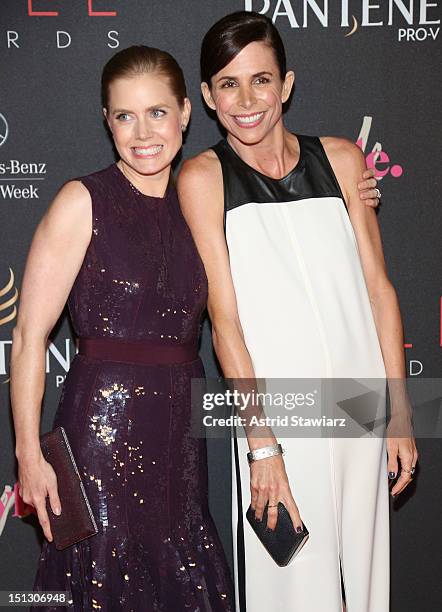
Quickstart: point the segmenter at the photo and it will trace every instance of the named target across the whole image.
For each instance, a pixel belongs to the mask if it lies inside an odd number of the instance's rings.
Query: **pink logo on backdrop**
[[[375,176],[378,181],[382,179],[389,174],[394,178],[399,178],[403,173],[403,169],[401,165],[392,163],[390,157],[379,142],[375,142],[371,152],[367,152],[367,145],[372,125],[372,117],[368,116],[365,116],[356,143],[365,154],[367,166],[375,170]]]
[[[10,485],[5,485],[0,498],[0,536],[2,535],[8,516],[13,510],[12,517],[20,518],[36,512],[34,507],[24,502],[18,493],[19,485],[17,481],[13,487]]]

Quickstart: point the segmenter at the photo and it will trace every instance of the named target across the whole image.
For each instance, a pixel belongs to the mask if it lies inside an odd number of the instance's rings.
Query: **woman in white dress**
[[[225,376],[233,379],[276,378],[368,378],[381,380],[405,378],[402,325],[396,293],[387,276],[375,210],[360,200],[357,183],[366,168],[363,154],[357,146],[345,139],[294,135],[285,128],[281,111],[293,88],[294,72],[286,71],[284,47],[273,23],[261,14],[242,12],[227,16],[212,27],[203,41],[201,56],[203,97],[227,132],[227,138],[183,165],[178,184],[181,205],[203,260],[209,282],[209,312],[212,324],[214,346]],[[398,477],[390,493],[397,495],[410,482],[418,456],[413,435],[402,438],[371,436],[363,438],[275,438],[271,431],[267,437],[238,437],[239,457],[233,471],[233,512],[235,577],[237,612],[342,612],[341,572],[348,612],[387,612],[389,608],[389,513],[388,478]],[[301,527],[301,516],[311,535],[292,563],[282,569],[274,563],[244,518],[250,500],[258,519],[267,506],[269,528],[276,526],[278,501],[286,505],[296,529]],[[281,441],[286,455],[267,456],[248,465],[246,451],[273,446]],[[376,417],[385,415],[385,402],[382,393]]]

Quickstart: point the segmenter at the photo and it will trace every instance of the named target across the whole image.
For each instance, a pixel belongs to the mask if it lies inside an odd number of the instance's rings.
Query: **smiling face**
[[[190,115],[190,103],[187,97],[181,107],[171,89],[166,76],[153,72],[124,78],[118,78],[109,83],[108,108],[103,110],[114,139],[115,146],[122,161],[134,173],[145,177],[153,174],[157,178],[169,175],[171,163],[182,145],[182,126],[187,126]]]
[[[255,144],[264,140],[281,120],[282,114],[282,105],[288,98],[294,82],[294,74],[291,70],[282,81],[273,49],[264,42],[252,42],[243,48],[233,60],[212,77],[210,86],[206,83],[202,83],[202,92],[205,100],[209,107],[216,111],[218,118],[229,134],[245,144]]]

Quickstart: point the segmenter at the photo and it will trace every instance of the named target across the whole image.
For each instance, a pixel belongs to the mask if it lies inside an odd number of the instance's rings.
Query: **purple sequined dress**
[[[53,425],[65,427],[100,533],[61,551],[44,539],[33,590],[69,590],[72,595],[72,611],[194,612],[225,612],[234,610],[231,579],[223,550],[208,509],[208,489],[205,441],[191,436],[190,378],[205,376],[197,351],[201,317],[207,298],[207,278],[187,225],[181,213],[175,188],[169,186],[164,198],[142,195],[115,165],[80,179],[92,196],[93,236],[67,302],[76,334],[96,344],[102,352],[121,346],[121,360],[92,357],[86,351],[76,355],[69,370]],[[131,359],[130,347],[138,343],[154,363],[140,363],[138,358]],[[38,607],[34,610],[59,610],[59,607]]]

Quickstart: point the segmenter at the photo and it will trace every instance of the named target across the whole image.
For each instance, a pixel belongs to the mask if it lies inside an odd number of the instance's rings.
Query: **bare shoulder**
[[[89,209],[91,209],[91,197],[87,188],[78,180],[71,180],[67,182],[60,188],[51,204],[49,211],[62,213],[64,211],[68,214],[78,212],[85,212]]]
[[[205,225],[212,222],[216,225],[222,223],[224,207],[224,198],[223,181],[221,165],[217,156],[213,150],[207,150],[187,160],[183,164],[177,180],[177,187],[180,205],[187,222],[191,226],[196,222],[199,226],[203,219]]]
[[[91,205],[91,196],[89,191],[80,180],[69,180],[62,186],[57,194],[56,198],[63,200],[66,204],[71,203],[73,206],[86,208]]]
[[[329,159],[333,167],[349,170],[352,169],[360,169],[362,163],[365,167],[365,161],[364,156],[360,148],[354,143],[348,139],[337,137],[327,136],[319,138]]]
[[[90,194],[87,188],[78,180],[72,180],[67,182],[60,188],[45,214],[42,220],[42,227],[54,232],[59,233],[66,232],[70,233],[73,229],[83,235],[87,235],[91,232],[92,224],[92,203]]]
[[[212,187],[222,179],[222,174],[221,165],[217,156],[213,150],[208,149],[191,158],[184,161],[177,178],[178,189],[190,186],[208,186]]]

